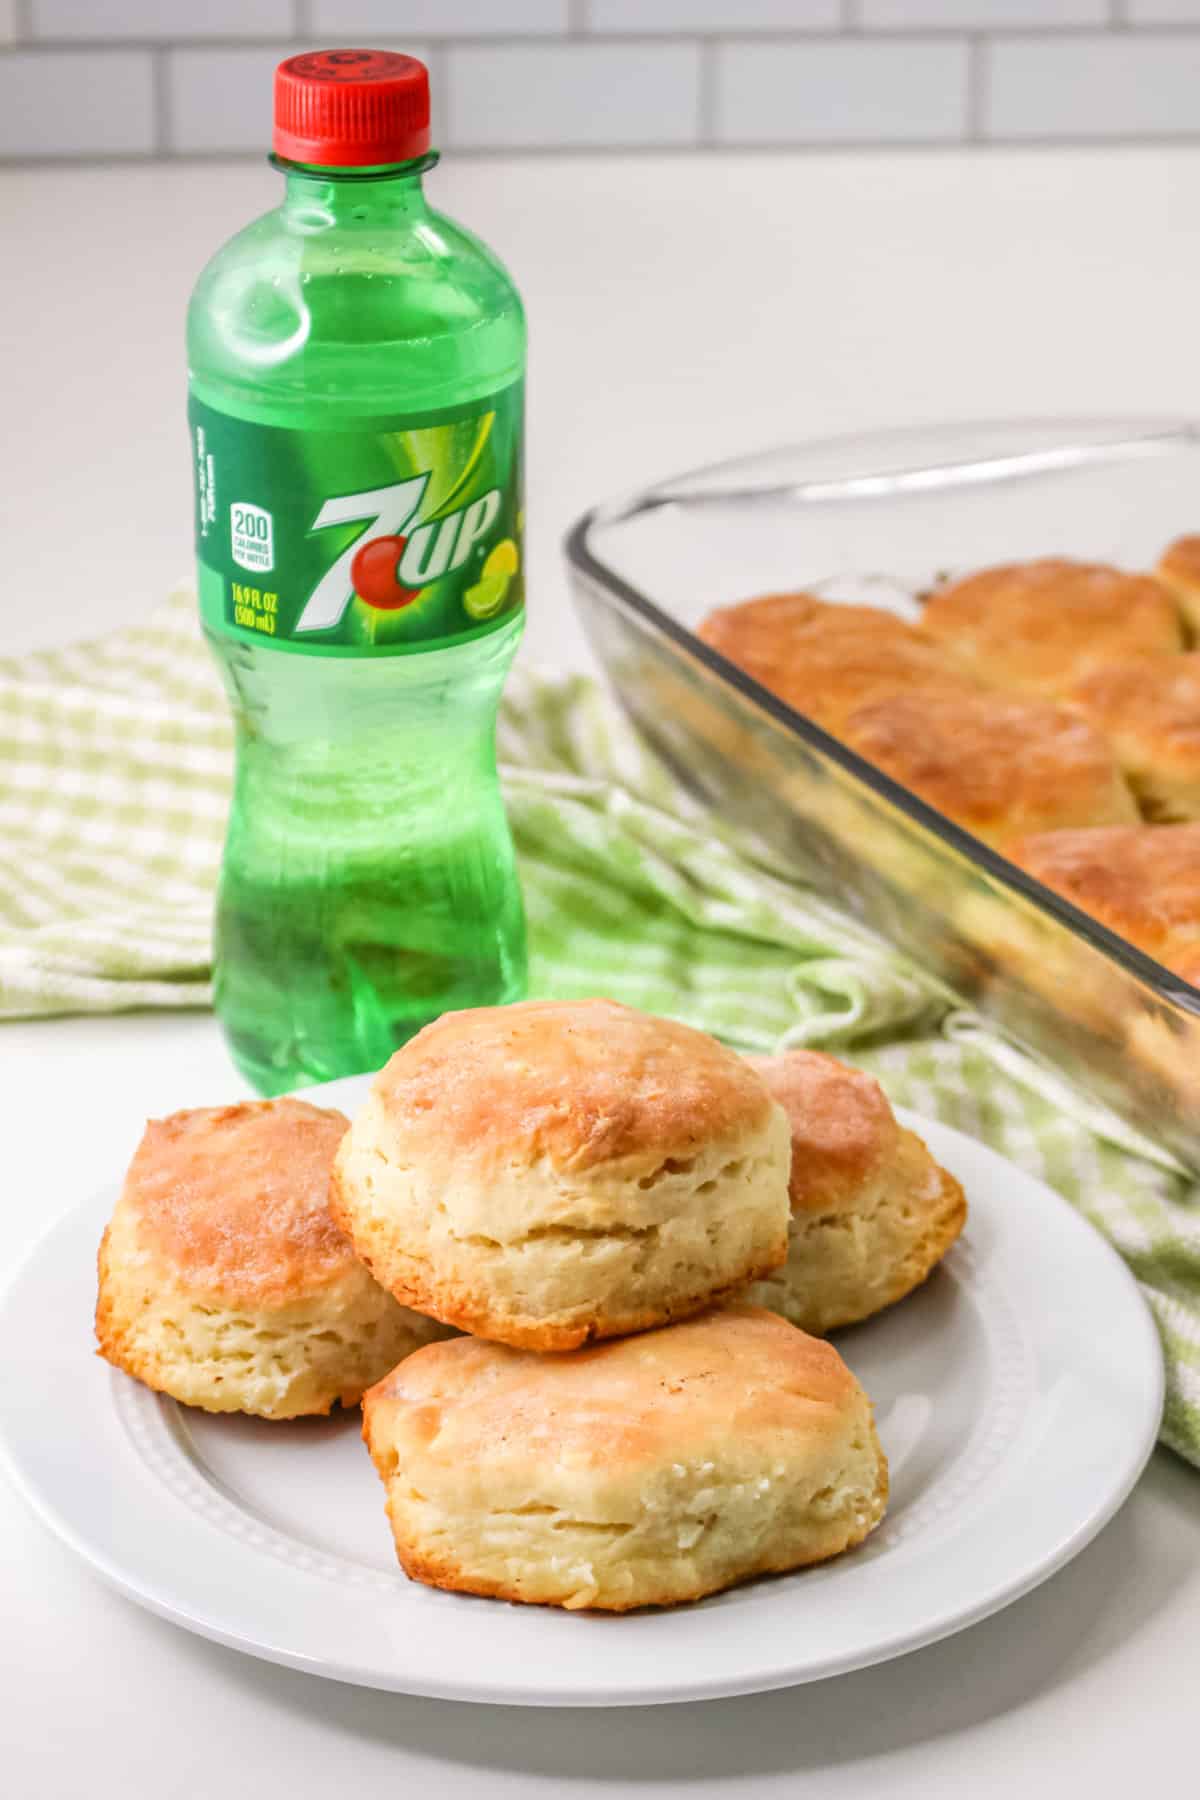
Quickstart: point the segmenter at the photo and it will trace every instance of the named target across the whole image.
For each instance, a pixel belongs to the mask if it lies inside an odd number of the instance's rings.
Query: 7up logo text
[[[462,641],[519,621],[524,602],[521,477],[521,386],[515,383],[492,394],[427,415],[379,415],[352,429],[265,425],[223,414],[192,395],[189,410],[196,447],[198,586],[205,628],[315,656],[401,655]]]
[[[426,585],[462,567],[496,522],[501,503],[500,489],[494,488],[464,506],[431,521],[415,524],[430,477],[427,473],[394,484],[325,500],[309,527],[310,532],[361,522],[361,529],[312,589],[294,628],[296,635],[328,630],[338,625],[355,595],[371,606],[391,611],[411,604]]]

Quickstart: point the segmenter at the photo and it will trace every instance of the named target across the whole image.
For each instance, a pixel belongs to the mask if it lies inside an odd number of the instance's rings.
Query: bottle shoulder
[[[327,411],[415,411],[470,398],[507,385],[524,373],[525,321],[519,294],[502,261],[467,228],[424,206],[397,214],[364,205],[360,215],[307,217],[302,209],[282,207],[250,223],[216,253],[198,277],[188,309],[188,363],[193,385],[209,402],[239,411],[294,410],[309,416]]]

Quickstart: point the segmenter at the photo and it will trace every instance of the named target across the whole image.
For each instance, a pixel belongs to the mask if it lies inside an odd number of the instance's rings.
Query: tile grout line
[[[1132,21],[1102,22],[1088,26],[1040,25],[994,27],[971,30],[961,25],[927,25],[912,29],[897,27],[742,30],[708,31],[585,32],[579,36],[545,32],[442,32],[435,29],[410,34],[420,40],[450,48],[500,48],[533,50],[577,44],[593,48],[618,47],[631,50],[711,41],[738,47],[794,47],[840,43],[920,46],[977,37],[984,42],[1076,43],[1117,38],[1149,43],[1200,40],[1200,18],[1192,20],[1148,22],[1134,26]],[[47,55],[93,52],[163,50],[182,54],[272,47],[296,41],[296,33],[283,32],[244,35],[219,34],[150,39],[134,36],[22,37],[21,47]],[[403,34],[390,27],[378,36],[392,40]],[[29,6],[31,0],[16,0],[20,20],[22,4]]]
[[[778,139],[769,141],[735,138],[711,144],[635,140],[590,144],[472,144],[453,146],[456,159],[508,157],[519,161],[524,159],[661,156],[674,160],[699,153],[707,157],[729,151],[757,158],[791,154],[853,158],[887,154],[929,158],[963,147],[962,138],[945,136],[933,138]],[[987,152],[1080,149],[1104,154],[1110,151],[1149,153],[1177,145],[1200,150],[1200,128],[1151,139],[1119,133],[1112,136],[995,135],[983,138],[975,148]],[[0,169],[35,171],[105,166],[153,166],[154,158],[146,151],[76,151],[66,154],[40,153],[31,157],[0,153]],[[173,150],[166,159],[176,165],[250,164],[262,160],[258,149]]]

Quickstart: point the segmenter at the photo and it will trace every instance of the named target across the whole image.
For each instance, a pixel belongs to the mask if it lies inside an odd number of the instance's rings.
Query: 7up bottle
[[[217,905],[215,1006],[239,1069],[265,1094],[378,1066],[416,1029],[446,1009],[513,1000],[524,990],[524,928],[511,842],[499,794],[493,746],[497,700],[522,629],[522,386],[526,339],[520,299],[502,266],[473,236],[430,210],[421,183],[430,167],[428,72],[414,59],[375,50],[338,50],[292,57],[276,71],[274,159],[286,182],[282,205],[235,236],[201,273],[189,310],[190,419],[201,619],[230,693],[237,733],[236,780]]]

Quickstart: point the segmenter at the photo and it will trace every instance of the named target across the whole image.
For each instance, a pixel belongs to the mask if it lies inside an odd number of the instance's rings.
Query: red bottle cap
[[[428,70],[418,59],[392,52],[350,48],[300,54],[281,62],[275,73],[273,150],[285,160],[331,167],[358,167],[395,163],[416,158],[428,151],[430,110]]]

